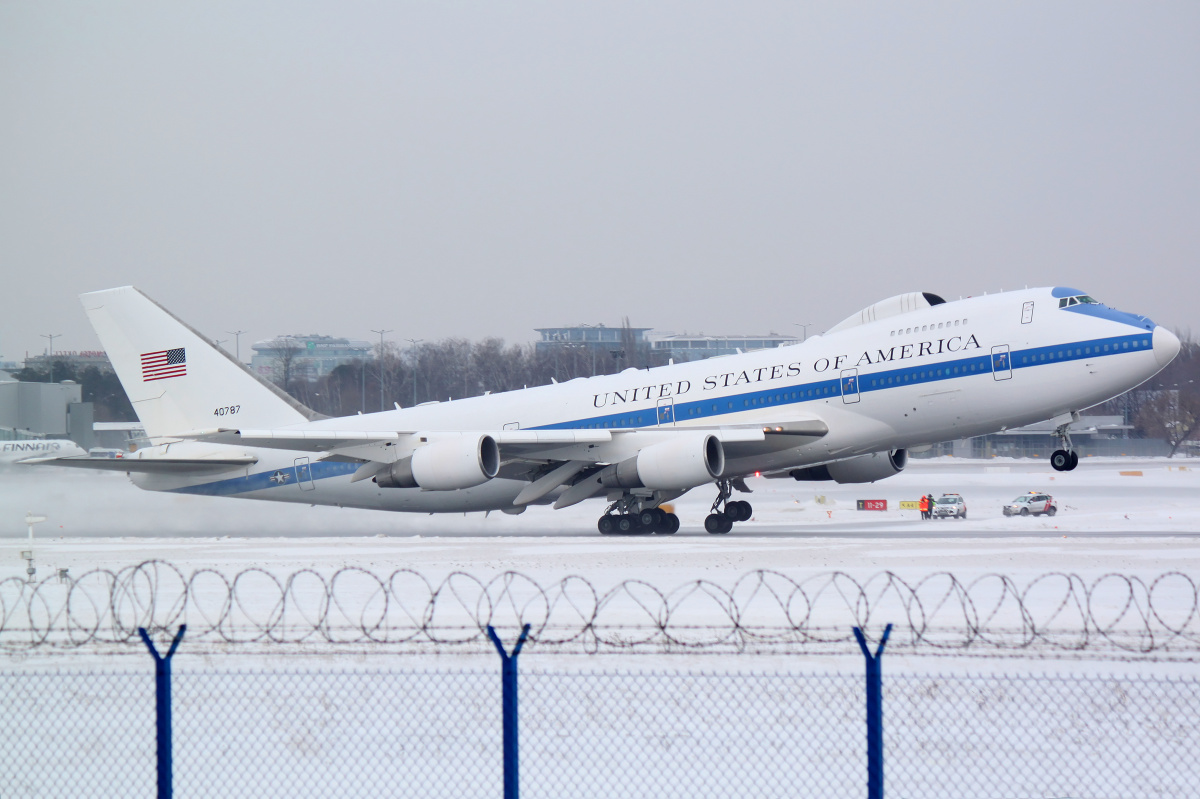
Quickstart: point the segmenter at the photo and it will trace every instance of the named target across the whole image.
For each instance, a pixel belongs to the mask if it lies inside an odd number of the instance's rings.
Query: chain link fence
[[[883,796],[997,799],[1001,797],[1194,797],[1200,771],[1200,680],[1192,678],[886,675],[882,679],[882,718],[871,721],[863,676],[790,673],[692,673],[680,670],[586,672],[544,671],[522,657],[512,751],[506,741],[502,668],[477,670],[275,671],[182,670],[170,675],[169,712],[173,720],[167,754],[168,796],[306,796],[505,797],[505,771],[510,768],[524,797]],[[121,672],[0,673],[0,796],[153,796],[164,762],[156,743],[156,676],[149,656],[145,668]],[[882,781],[869,794],[867,726],[883,721]]]

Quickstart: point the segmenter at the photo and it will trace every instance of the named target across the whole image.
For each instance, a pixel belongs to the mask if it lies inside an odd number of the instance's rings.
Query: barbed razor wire
[[[512,631],[531,624],[530,649],[567,652],[856,652],[851,629],[895,625],[891,648],[926,653],[1081,653],[1200,657],[1200,595],[1196,579],[1178,571],[1150,578],[1112,573],[1090,579],[1064,572],[1040,574],[1021,582],[1000,573],[964,578],[942,571],[912,581],[888,570],[863,579],[838,570],[800,577],[769,570],[750,571],[726,585],[707,579],[691,580],[665,589],[639,578],[604,586],[578,575],[545,582],[513,570],[485,578],[458,571],[435,578],[407,568],[380,574],[355,566],[325,572],[309,568],[281,575],[255,566],[229,574],[209,567],[188,572],[168,561],[150,560],[120,570],[94,569],[73,578],[30,582],[16,576],[0,580],[0,651],[122,646],[137,643],[137,628],[166,631],[187,623],[191,650],[290,646],[308,651],[351,647],[392,652],[487,651],[486,626]]]

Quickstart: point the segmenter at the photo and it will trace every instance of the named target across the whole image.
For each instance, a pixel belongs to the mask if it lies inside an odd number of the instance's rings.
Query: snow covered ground
[[[417,516],[140,492],[122,476],[40,468],[0,472],[0,612],[19,627],[20,611],[44,624],[70,591],[52,575],[64,567],[75,580],[157,559],[171,564],[146,571],[165,595],[206,568],[228,577],[254,569],[231,602],[218,580],[200,576],[187,639],[175,659],[177,791],[217,794],[250,772],[294,795],[328,794],[331,785],[368,790],[380,779],[413,785],[415,794],[495,795],[499,777],[499,658],[483,644],[394,657],[403,647],[309,641],[224,644],[202,628],[210,607],[229,604],[242,632],[277,616],[280,596],[269,578],[296,575],[320,594],[339,570],[351,569],[336,617],[344,623],[378,606],[378,592],[366,577],[410,569],[424,578],[388,595],[417,609],[442,585],[459,591],[458,621],[470,620],[507,571],[529,577],[509,594],[528,597],[532,583],[552,591],[575,574],[601,594],[634,580],[645,586],[612,599],[598,615],[614,636],[646,629],[648,589],[657,589],[682,618],[678,634],[704,637],[730,620],[721,596],[738,597],[741,623],[770,622],[775,609],[744,591],[766,569],[758,585],[803,585],[814,600],[814,623],[842,630],[853,620],[859,586],[876,602],[867,629],[875,637],[886,620],[904,624],[903,591],[879,591],[891,573],[932,609],[964,585],[976,600],[1015,585],[1036,628],[1046,631],[1051,645],[984,658],[906,649],[898,632],[885,656],[890,791],[912,796],[1074,795],[1183,796],[1193,784],[1195,661],[1200,654],[1200,464],[1177,460],[1086,459],[1075,473],[1056,474],[1042,461],[917,461],[895,478],[866,487],[751,480],[755,518],[723,536],[707,535],[700,526],[712,493],[698,490],[676,504],[685,526],[676,536],[602,537],[593,530],[600,502],[561,511],[535,507],[523,515]],[[697,795],[718,784],[732,794],[749,785],[756,795],[791,795],[795,784],[828,784],[828,796],[862,792],[862,659],[852,642],[838,651],[738,654],[718,649],[683,654],[553,653],[530,647],[522,656],[523,770],[529,795]],[[141,644],[30,647],[5,632],[0,634],[0,685],[8,684],[6,714],[26,731],[5,741],[0,781],[16,796],[152,783],[152,665]],[[1090,636],[1107,624],[1130,641],[1183,629],[1182,645],[1147,658],[1104,645],[1071,657],[1083,612]],[[961,492],[970,506],[968,521],[926,521],[896,505],[928,492]],[[1048,491],[1060,501],[1055,518],[1004,518],[1000,506],[1028,490]],[[48,515],[33,546],[42,587],[32,603],[24,579],[25,511]],[[504,606],[494,618],[511,645],[520,616],[537,602]],[[888,499],[888,512],[856,511],[857,499]],[[1027,624],[1007,607],[998,626]],[[367,766],[399,762],[399,773]],[[132,594],[121,608],[141,612]],[[938,621],[953,630],[953,612]]]
[[[119,567],[153,558],[232,568],[249,563],[289,569],[313,566],[402,564],[422,570],[492,572],[514,569],[557,577],[568,572],[621,578],[667,572],[690,575],[740,573],[758,568],[925,572],[933,570],[1112,571],[1148,573],[1174,569],[1197,573],[1200,531],[1200,463],[1177,459],[1085,459],[1074,473],[1054,473],[1044,461],[968,461],[944,458],[913,462],[903,474],[875,484],[855,485],[752,479],[754,518],[723,537],[706,534],[701,526],[714,492],[698,488],[675,503],[684,526],[676,536],[600,537],[594,527],[603,503],[589,502],[561,511],[536,506],[518,517],[498,513],[430,516],[145,492],[134,487],[124,475],[49,468],[16,467],[0,473],[0,574],[22,566],[12,558],[25,547],[26,511],[50,517],[35,530],[46,565]],[[968,520],[922,521],[915,510],[898,510],[898,503],[928,492],[963,494],[969,506]],[[1049,491],[1058,501],[1057,517],[1003,517],[1001,505],[1029,490]],[[888,511],[856,511],[857,499],[888,499]]]

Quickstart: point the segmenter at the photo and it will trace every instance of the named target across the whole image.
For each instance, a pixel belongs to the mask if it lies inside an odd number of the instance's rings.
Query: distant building
[[[714,336],[662,333],[647,336],[653,353],[669,357],[677,362],[700,360],[713,357],[765,349],[769,349],[796,344],[799,340],[792,336],[783,336],[774,334],[737,336]]]
[[[777,347],[796,343],[798,338],[773,334],[760,335],[707,336],[699,334],[654,333],[652,328],[628,328],[634,347],[644,347],[654,354],[679,361],[698,360],[717,356]],[[542,338],[535,343],[536,351],[543,352],[559,346],[578,347],[606,352],[622,358],[625,329],[620,327],[610,327],[600,324],[536,329]]]
[[[1016,458],[1047,458],[1062,445],[1055,434],[1055,425],[1047,420],[1037,423],[982,436],[941,443],[921,452],[911,453],[916,457],[935,457],[941,455],[969,458],[1011,457]],[[1121,415],[1084,415],[1069,428],[1072,443],[1082,456],[1159,456],[1168,454],[1169,446],[1161,439],[1141,439],[1128,437],[1134,426],[1125,423]]]
[[[149,443],[143,425],[139,422],[93,422],[94,445],[101,448],[128,451],[133,451]]]
[[[47,383],[10,381],[0,382],[0,438],[7,439],[48,437],[69,437],[85,448],[90,447],[92,441],[93,407],[91,402],[82,402],[82,386],[68,379],[60,383]]]
[[[581,324],[576,326],[534,329],[541,334],[541,339],[535,342],[535,348],[538,353],[549,351],[557,347],[570,346],[605,352],[617,358],[626,357],[622,352],[624,327],[608,327],[602,324],[594,325]],[[646,341],[645,334],[652,328],[629,328],[635,346],[644,345]]]
[[[65,363],[78,370],[91,366],[106,372],[114,371],[105,351],[60,351],[53,354],[44,353],[40,355],[28,356],[25,360],[25,368],[49,371],[53,364]]]
[[[366,341],[319,335],[285,335],[271,339],[260,341],[252,345],[253,354],[250,365],[254,372],[265,379],[275,382],[280,381],[290,358],[290,375],[292,379],[315,380],[327,375],[340,365],[373,358],[373,345]]]

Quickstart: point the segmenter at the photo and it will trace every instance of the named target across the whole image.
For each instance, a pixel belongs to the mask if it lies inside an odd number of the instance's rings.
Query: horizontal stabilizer
[[[68,457],[64,458],[42,458],[26,459],[18,462],[22,465],[49,465],[123,472],[131,472],[151,474],[211,474],[243,468],[254,464],[259,460],[251,455],[218,459],[119,458]]]
[[[413,431],[344,431],[315,429],[239,430],[222,429],[211,431],[197,431],[178,436],[204,442],[312,452],[325,452],[381,442],[395,442],[406,436],[413,435]]]

